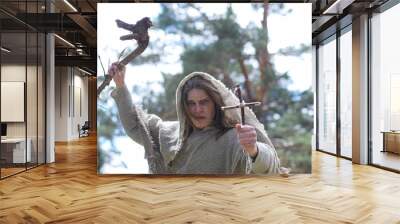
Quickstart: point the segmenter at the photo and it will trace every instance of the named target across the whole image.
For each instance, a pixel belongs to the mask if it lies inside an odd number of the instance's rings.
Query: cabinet
[[[400,154],[400,132],[398,131],[389,131],[387,132],[382,132],[383,134],[383,151],[381,152],[390,152]]]

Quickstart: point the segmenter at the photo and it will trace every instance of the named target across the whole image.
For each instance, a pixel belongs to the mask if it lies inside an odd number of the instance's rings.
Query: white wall
[[[20,81],[25,82],[25,76],[26,72],[25,69],[26,69],[24,64],[24,66],[20,65],[2,65],[1,68],[1,80],[4,81]],[[7,123],[7,136],[10,137],[25,137],[25,123],[23,122],[10,122],[12,123]],[[5,110],[7,108],[1,108],[1,110]]]
[[[32,131],[36,129],[36,122],[37,118],[36,111],[37,102],[36,95],[36,80],[30,80],[33,78],[30,78],[33,73],[36,77],[36,66],[29,66],[13,64],[6,65],[2,65],[1,70],[1,81],[18,82],[26,82],[25,78],[27,70],[28,74],[28,83],[31,88],[27,88],[27,107],[29,108],[27,112],[27,119],[29,123],[28,126],[28,137],[30,137],[29,134],[34,132]],[[7,122],[7,136],[12,137],[25,137],[25,122]],[[10,108],[3,108],[0,110],[6,110]],[[35,136],[37,132],[35,131]],[[38,70],[41,72],[41,69]],[[31,123],[34,122],[34,124]]]
[[[29,65],[27,66],[19,64],[3,64],[1,67],[1,80],[11,82],[24,82],[26,85],[26,108],[24,101],[20,112],[27,115],[26,120],[21,122],[7,122],[7,137],[12,138],[24,138],[25,134],[30,140],[31,145],[30,146],[32,153],[32,161],[36,162],[37,154],[38,153],[39,163],[44,163],[44,133],[44,115],[43,111],[44,107],[44,98],[43,79],[42,66],[37,66],[39,67]],[[13,113],[17,113],[10,107],[1,107],[2,112]],[[24,90],[20,90],[20,94],[24,94]],[[2,96],[2,98],[7,96]]]
[[[55,141],[67,141],[79,138],[78,128],[78,124],[82,126],[88,119],[88,78],[83,76],[83,73],[76,69],[71,67],[56,67],[56,75],[55,108],[56,131],[55,136]]]
[[[68,141],[67,129],[68,127],[67,123],[69,114],[68,113],[68,102],[69,98],[68,93],[69,78],[68,73],[68,67],[56,67],[55,70],[55,141]]]

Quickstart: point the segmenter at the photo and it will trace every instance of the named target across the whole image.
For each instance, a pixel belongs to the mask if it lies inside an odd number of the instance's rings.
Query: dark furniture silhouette
[[[381,152],[389,152],[393,153],[400,154],[400,132],[398,131],[385,131],[387,132],[382,132],[383,134],[383,151]]]
[[[83,137],[87,137],[89,134],[90,125],[89,121],[85,121],[85,122],[81,127],[78,123],[78,126],[79,138]]]

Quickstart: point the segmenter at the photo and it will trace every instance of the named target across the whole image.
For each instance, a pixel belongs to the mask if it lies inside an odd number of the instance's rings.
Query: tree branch
[[[239,56],[238,59],[239,64],[243,75],[245,80],[244,86],[245,88],[247,99],[249,101],[255,101],[253,97],[253,95],[251,89],[252,89],[250,80],[249,79],[249,75],[248,71],[244,62],[244,60],[242,56]]]

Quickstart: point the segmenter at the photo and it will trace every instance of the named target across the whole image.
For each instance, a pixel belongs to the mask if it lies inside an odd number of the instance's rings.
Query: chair
[[[83,137],[87,137],[89,134],[90,125],[89,121],[85,121],[84,125],[81,128],[79,124],[78,125],[79,138]]]

